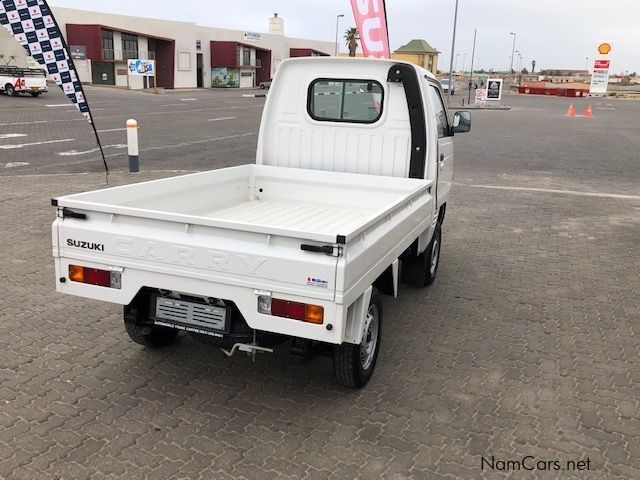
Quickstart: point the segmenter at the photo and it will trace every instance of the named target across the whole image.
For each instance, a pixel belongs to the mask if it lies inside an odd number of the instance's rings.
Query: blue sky
[[[463,61],[469,66],[472,48],[474,27],[478,29],[477,55],[482,68],[508,69],[512,47],[510,32],[517,32],[517,48],[523,56],[523,64],[529,68],[532,60],[536,60],[538,68],[585,69],[586,57],[594,58],[598,42],[611,41],[614,47],[612,68],[615,72],[640,71],[640,56],[637,52],[640,41],[640,0],[533,0],[529,2],[509,0],[460,0],[458,34],[456,53],[460,53],[457,66],[461,70]],[[267,30],[267,19],[275,12],[285,19],[285,32],[289,36],[331,41],[335,38],[336,14],[346,14],[341,24],[341,32],[354,24],[349,0],[182,0],[178,2],[150,0],[111,0],[107,2],[94,0],[50,0],[51,5],[138,16],[189,21],[204,25],[259,32]],[[444,70],[448,68],[451,46],[452,26],[455,0],[387,0],[391,45],[393,50],[414,38],[422,38],[442,52],[439,67]]]

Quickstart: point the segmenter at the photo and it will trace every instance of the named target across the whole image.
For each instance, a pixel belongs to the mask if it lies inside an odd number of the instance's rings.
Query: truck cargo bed
[[[382,177],[334,172],[324,172],[268,166],[247,165],[68,196],[58,200],[58,206],[90,212],[91,211],[199,225],[334,243],[341,237],[340,243],[345,243],[430,188],[432,181],[414,179]]]

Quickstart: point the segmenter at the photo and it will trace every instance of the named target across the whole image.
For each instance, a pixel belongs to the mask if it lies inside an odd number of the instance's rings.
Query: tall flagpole
[[[391,53],[390,43],[389,28],[388,15],[386,5],[386,0],[383,0],[383,7],[385,14],[385,21],[387,29],[387,44],[389,47],[389,52]]]

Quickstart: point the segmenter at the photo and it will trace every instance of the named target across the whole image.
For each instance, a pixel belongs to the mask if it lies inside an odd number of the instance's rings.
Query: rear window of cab
[[[319,121],[371,124],[378,121],[382,114],[384,102],[384,91],[382,86],[378,81],[368,80],[317,79],[309,86],[308,101],[308,112],[312,119]]]

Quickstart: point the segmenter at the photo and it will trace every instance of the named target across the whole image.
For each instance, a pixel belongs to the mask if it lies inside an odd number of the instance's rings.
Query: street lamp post
[[[337,58],[338,54],[339,48],[338,40],[339,30],[339,26],[340,18],[342,18],[346,15],[343,14],[339,14],[341,15],[337,15],[336,22],[336,31],[335,50],[335,55]]]
[[[465,69],[466,61],[466,57],[468,54],[469,53],[464,53],[463,56],[463,62],[462,71],[463,77],[466,70]]]
[[[475,53],[476,49],[477,31],[477,27],[474,31],[474,38],[472,54],[470,73],[469,81],[468,85],[469,87],[468,98],[467,103],[470,104],[471,96],[471,91],[473,79],[474,67]]]
[[[511,60],[511,66],[510,70],[511,80],[512,78],[511,83],[513,83],[513,71],[514,73],[513,66],[515,54],[516,37],[516,33],[512,32],[509,34],[513,36],[513,44]]]
[[[455,52],[455,45],[456,37],[457,21],[459,0],[456,0],[454,18],[453,32],[451,53],[450,64],[449,77],[449,81],[448,96],[450,101],[451,94],[453,87],[453,67]]]

